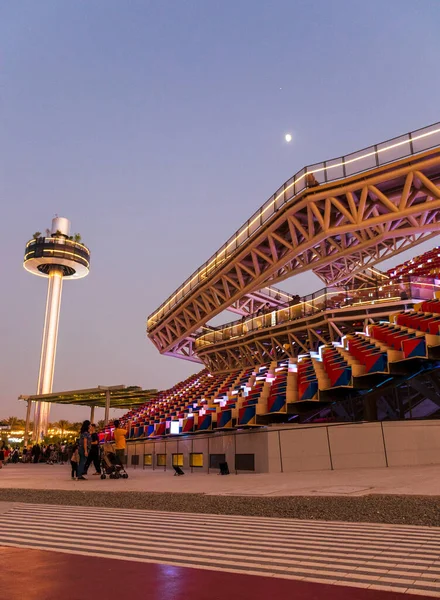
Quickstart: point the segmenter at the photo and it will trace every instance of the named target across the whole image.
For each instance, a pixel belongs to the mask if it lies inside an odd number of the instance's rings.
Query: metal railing
[[[258,294],[262,294],[275,300],[279,302],[290,302],[293,298],[292,294],[289,293],[272,286],[268,287],[265,287],[254,293]]]
[[[265,329],[322,313],[326,311],[365,305],[377,305],[383,303],[410,300],[422,301],[432,299],[435,291],[440,291],[440,283],[435,279],[431,278],[409,277],[403,282],[378,282],[368,287],[327,287],[298,299],[297,303],[293,301],[290,306],[262,314],[258,314],[229,323],[204,333],[197,338],[195,344],[197,352],[213,344],[234,339],[255,331]]]
[[[153,328],[160,319],[200,284],[205,282],[208,277],[239,248],[260,230],[263,225],[285,204],[293,199],[308,187],[331,182],[346,178],[440,146],[440,122],[426,127],[341,157],[318,163],[305,167],[284,183],[216,253],[196,271],[153,313],[147,319],[147,328]]]
[[[24,259],[27,260],[30,258],[45,256],[49,253],[53,255],[63,256],[65,254],[70,254],[73,256],[81,258],[85,261],[86,265],[89,266],[90,252],[88,248],[82,244],[71,240],[56,238],[39,238],[28,243],[26,247],[25,255]]]
[[[26,251],[28,251],[28,248],[34,245],[39,244],[53,243],[54,244],[74,246],[78,248],[81,248],[88,253],[90,253],[90,249],[81,242],[61,236],[41,236],[31,240],[27,242],[26,247]]]

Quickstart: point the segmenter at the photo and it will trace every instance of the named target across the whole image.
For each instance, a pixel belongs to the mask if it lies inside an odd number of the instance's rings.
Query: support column
[[[37,390],[37,394],[48,394],[52,392],[53,379],[56,351],[63,278],[64,272],[62,267],[53,265],[50,270],[48,280],[48,286],[45,319],[41,352],[39,375]],[[50,403],[44,402],[37,402],[35,407],[34,424],[34,439],[39,442],[42,436],[46,434],[48,425],[50,407]]]
[[[93,405],[89,408],[91,408],[90,417],[90,422],[93,423],[94,423],[95,411],[95,406]]]
[[[32,402],[31,400],[27,400],[27,404],[26,421],[25,425],[24,442],[24,446],[27,447],[29,435],[29,432],[30,418],[32,406]]]
[[[104,419],[105,425],[107,425],[109,421],[110,401],[110,391],[108,388],[106,391],[106,395],[105,414]]]
[[[364,412],[363,419],[366,421],[378,421],[377,410],[377,402],[376,397],[364,398]]]

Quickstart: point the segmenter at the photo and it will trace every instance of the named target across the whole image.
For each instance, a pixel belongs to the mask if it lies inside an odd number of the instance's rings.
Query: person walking
[[[89,454],[91,443],[91,437],[89,432],[90,424],[90,420],[85,420],[82,425],[80,433],[79,449],[79,455],[78,480],[86,480],[86,477],[84,476],[85,470],[85,466],[87,458]]]
[[[6,451],[6,445],[4,441],[0,441],[0,469],[2,468],[3,464],[6,460],[5,449]]]
[[[89,454],[85,464],[85,470],[84,475],[87,475],[88,469],[93,461],[95,469],[95,473],[92,475],[100,475],[101,471],[99,447],[99,437],[96,431],[96,425],[91,423],[90,427],[91,441],[91,445]]]
[[[78,445],[75,445],[70,459],[71,469],[71,476],[72,480],[76,479],[78,476],[79,456]]]
[[[130,429],[130,422],[127,423],[127,429],[121,428],[119,420],[115,420],[114,423],[115,428],[114,432],[115,448],[116,457],[119,461],[123,467],[125,459],[126,443],[126,438]]]
[[[40,446],[38,443],[34,445],[31,452],[31,455],[33,459],[33,463],[36,464],[39,462],[41,450]]]
[[[9,449],[5,441],[0,442],[0,453],[1,451],[3,457],[0,461],[3,465],[3,467],[5,467],[8,461],[9,455]]]
[[[16,447],[12,452],[11,457],[11,461],[13,464],[17,464],[19,461],[19,456],[20,456],[18,447]]]

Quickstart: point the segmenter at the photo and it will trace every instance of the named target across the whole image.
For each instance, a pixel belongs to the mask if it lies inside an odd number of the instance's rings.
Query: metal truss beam
[[[258,329],[243,335],[238,335],[233,339],[226,339],[204,347],[196,347],[197,354],[211,372],[219,372],[228,371],[238,368],[244,368],[286,358],[295,358],[300,354],[316,350],[323,344],[339,340],[343,335],[363,330],[366,325],[388,317],[390,312],[397,312],[409,306],[408,301],[398,301],[378,305],[374,304],[333,310],[319,313],[293,321],[288,321],[278,326]]]
[[[183,359],[192,362],[203,364],[203,362],[196,353],[195,348],[195,337],[190,336],[180,341],[169,351],[164,353],[165,355]]]
[[[407,385],[417,392],[422,398],[426,398],[430,400],[435,404],[440,407],[440,396],[435,386],[439,381],[435,380],[431,373],[429,373],[424,377],[424,381],[422,381],[418,378],[408,379]]]
[[[294,300],[294,296],[276,288],[272,287],[267,287],[260,290],[247,294],[237,299],[234,303],[227,307],[227,310],[243,316],[248,316],[256,313],[262,308],[268,305],[273,309],[275,309],[287,306]]]
[[[235,304],[240,309],[240,299],[257,292],[269,283],[281,281],[293,275],[312,269],[328,286],[346,281],[358,272],[421,242],[440,232],[440,148],[428,152],[330,184],[310,188],[284,205],[280,209],[260,232],[232,256],[216,268],[193,290],[158,321],[151,319],[148,324],[149,337],[162,353],[172,352],[179,343],[217,314]]]

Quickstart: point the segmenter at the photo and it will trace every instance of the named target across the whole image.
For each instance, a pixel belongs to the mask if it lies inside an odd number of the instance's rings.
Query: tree
[[[82,238],[81,235],[79,233],[75,233],[73,237],[74,237],[74,241],[79,243],[79,241],[80,243]]]
[[[71,429],[71,424],[69,421],[65,420],[62,419],[57,422],[56,425],[61,431],[61,437],[64,438],[64,435],[65,431]]]
[[[78,434],[79,434],[82,426],[82,422],[75,422],[70,424],[72,425],[70,426],[71,430]]]
[[[38,231],[33,234],[33,237],[36,241],[39,237],[40,239],[41,234],[42,233]]]
[[[12,430],[16,429],[20,427],[20,422],[21,420],[19,418],[11,416],[6,421],[9,426],[11,429]]]

